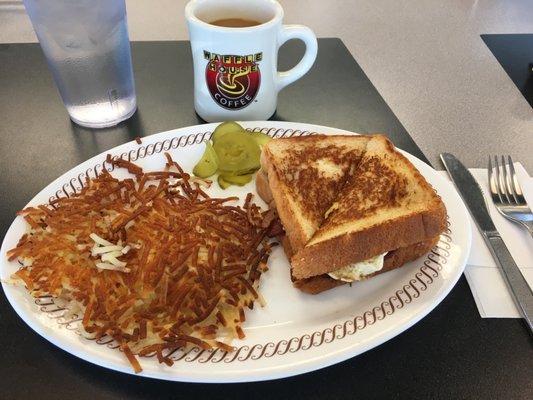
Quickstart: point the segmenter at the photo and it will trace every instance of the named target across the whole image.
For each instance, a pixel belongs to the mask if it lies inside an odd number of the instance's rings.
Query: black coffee
[[[261,24],[261,23],[257,21],[244,19],[240,18],[226,18],[224,19],[220,19],[210,22],[211,25],[214,25],[224,27],[239,28],[256,26]]]

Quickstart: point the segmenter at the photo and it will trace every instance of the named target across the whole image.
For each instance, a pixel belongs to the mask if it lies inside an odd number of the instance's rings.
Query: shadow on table
[[[287,119],[282,117],[279,115],[277,109],[274,114],[268,119],[274,121],[286,122],[287,120]]]
[[[270,121],[279,121],[283,122],[287,121],[287,119],[280,116],[276,110],[274,114],[269,118],[267,119]],[[195,112],[196,119],[197,117],[198,124],[207,124],[208,122],[203,119],[196,113]],[[235,119],[238,120],[238,118]]]
[[[134,140],[135,138],[145,136],[145,130],[143,124],[140,110],[139,109],[127,120],[122,122],[115,126],[107,128],[97,129],[82,127],[71,120],[71,133],[76,144],[75,149],[81,159],[85,159],[119,145]]]

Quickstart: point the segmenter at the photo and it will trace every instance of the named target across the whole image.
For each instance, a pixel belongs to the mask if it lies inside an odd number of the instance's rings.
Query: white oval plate
[[[141,358],[143,372],[138,375],[168,380],[195,382],[237,382],[266,380],[290,376],[322,368],[358,355],[394,337],[413,325],[435,308],[450,291],[462,273],[471,246],[471,230],[466,209],[452,186],[432,168],[412,155],[404,153],[433,186],[445,202],[449,217],[449,230],[443,235],[437,247],[426,256],[397,269],[364,282],[339,287],[317,295],[308,295],[292,287],[289,272],[289,264],[281,247],[275,248],[269,260],[270,270],[261,277],[260,289],[267,302],[266,307],[247,312],[247,320],[244,326],[246,340],[233,342],[238,351],[227,354],[219,350],[211,352],[194,348],[186,353],[180,352],[174,353],[175,364],[171,367],[159,364],[155,358]],[[7,263],[6,250],[13,248],[25,230],[25,221],[17,216],[6,235],[1,248],[0,275],[6,296],[17,313],[36,332],[57,346],[78,357],[101,366],[126,373],[134,373],[127,360],[112,343],[104,340],[99,343],[85,339],[77,333],[77,321],[64,321],[59,310],[50,299],[33,299],[23,288],[4,283],[20,266],[15,262]],[[187,170],[191,170],[203,152],[203,142],[217,124],[208,124],[189,127],[156,134],[142,139],[142,145],[130,142],[88,160],[55,180],[32,199],[27,206],[45,203],[53,196],[64,195],[78,189],[86,173],[93,177],[95,167],[99,171],[107,153],[114,155],[128,154],[146,170],[161,169],[164,164],[163,152],[167,151]],[[258,121],[242,123],[246,128],[261,128],[273,136],[298,135],[313,132],[332,134],[354,134],[349,132],[327,127],[298,123]],[[223,191],[215,184],[209,192],[213,196],[238,195],[242,200],[248,192],[255,193],[255,182],[240,188],[232,187],[230,191]],[[263,202],[256,196],[255,201],[263,206]]]

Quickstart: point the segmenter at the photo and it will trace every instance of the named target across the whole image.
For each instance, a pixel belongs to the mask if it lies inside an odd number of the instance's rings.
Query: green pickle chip
[[[217,126],[212,135],[211,140],[206,143],[206,148],[202,157],[193,170],[194,175],[203,178],[207,178],[218,172],[218,182],[221,188],[225,189],[232,185],[243,186],[252,180],[254,172],[260,168],[260,161],[261,147],[273,138],[263,133],[257,132],[246,132],[243,127],[234,121],[226,121]]]
[[[254,139],[248,134],[241,131],[239,132],[228,132],[214,142],[213,147],[218,158],[218,167],[219,171],[236,175],[246,174],[260,167],[260,159],[261,149]]]
[[[271,137],[266,134],[259,132],[253,132],[250,134],[255,141],[259,146],[262,146],[272,139]]]
[[[228,122],[224,122],[217,126],[212,135],[213,144],[226,134],[232,132],[243,132],[244,128],[240,125],[237,123],[233,121],[226,121]]]
[[[240,186],[242,186],[248,183],[252,180],[253,174],[254,173],[250,173],[250,174],[243,175],[239,175],[221,174],[223,180],[228,183],[233,184]]]
[[[206,144],[206,148],[202,157],[196,165],[193,170],[193,174],[198,177],[202,178],[206,178],[216,173],[218,168],[217,155],[213,147],[209,141]]]
[[[224,180],[223,176],[221,175],[219,175],[217,180],[219,185],[222,189],[225,189],[231,186],[232,184]]]

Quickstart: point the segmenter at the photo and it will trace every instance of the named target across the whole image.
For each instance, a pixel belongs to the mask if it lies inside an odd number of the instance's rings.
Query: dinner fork
[[[507,162],[502,154],[501,159],[501,166],[498,160],[498,156],[489,156],[488,173],[489,185],[492,199],[498,211],[506,218],[527,228],[533,238],[533,214],[531,210],[528,206],[517,178],[511,156],[507,156]]]

